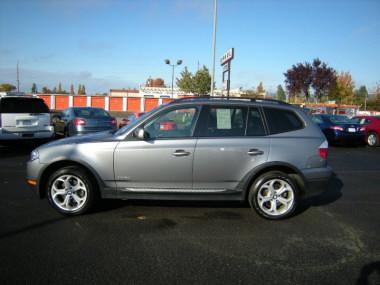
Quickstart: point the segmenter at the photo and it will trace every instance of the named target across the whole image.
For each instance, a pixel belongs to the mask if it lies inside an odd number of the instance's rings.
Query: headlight
[[[35,160],[39,158],[39,152],[37,150],[33,150],[31,153],[30,159],[31,161]]]

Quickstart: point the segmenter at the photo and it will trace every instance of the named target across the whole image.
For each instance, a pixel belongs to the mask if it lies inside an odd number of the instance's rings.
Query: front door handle
[[[248,151],[248,155],[253,156],[257,155],[261,155],[265,153],[264,152],[258,149],[251,149]]]
[[[180,149],[181,150],[177,150],[171,155],[178,157],[191,155],[189,154],[191,153],[184,150]]]

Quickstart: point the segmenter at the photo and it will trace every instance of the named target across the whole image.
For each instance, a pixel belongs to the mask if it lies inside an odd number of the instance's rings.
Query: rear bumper
[[[302,171],[304,176],[305,182],[304,196],[306,197],[310,197],[319,195],[326,191],[328,187],[328,185],[333,173],[333,171],[331,167],[327,166],[328,167],[306,169]]]
[[[331,137],[331,141],[337,143],[356,143],[358,144],[365,143],[365,137],[366,137],[365,133],[357,133],[353,134],[347,133],[335,132],[333,136]]]
[[[53,137],[54,133],[54,130],[52,126],[50,126],[41,130],[35,131],[22,130],[16,131],[8,131],[2,128],[0,128],[0,140],[22,140],[41,139],[45,139]]]

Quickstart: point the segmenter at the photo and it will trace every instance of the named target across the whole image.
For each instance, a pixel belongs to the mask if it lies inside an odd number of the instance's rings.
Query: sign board
[[[220,60],[221,65],[223,65],[228,62],[232,60],[234,57],[234,48],[230,48],[225,54],[223,54]]]

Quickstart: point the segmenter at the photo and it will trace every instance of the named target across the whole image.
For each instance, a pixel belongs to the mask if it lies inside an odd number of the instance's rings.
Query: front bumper
[[[302,171],[303,173],[305,182],[304,197],[310,197],[317,196],[321,194],[327,190],[329,182],[332,176],[333,172],[332,168],[329,166],[326,167],[306,169]]]

